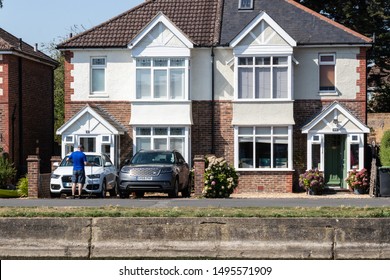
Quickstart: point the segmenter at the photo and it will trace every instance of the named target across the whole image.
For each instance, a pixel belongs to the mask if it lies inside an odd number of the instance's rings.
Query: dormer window
[[[245,10],[252,9],[253,9],[253,0],[239,0],[239,9]]]

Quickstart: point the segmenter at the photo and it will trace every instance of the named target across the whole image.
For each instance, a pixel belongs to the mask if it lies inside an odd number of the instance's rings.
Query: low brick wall
[[[155,258],[259,259],[390,259],[390,218],[368,219],[296,218],[61,218],[0,218],[0,259],[15,258],[35,259],[47,258],[66,259],[100,259],[111,258],[132,259]]]

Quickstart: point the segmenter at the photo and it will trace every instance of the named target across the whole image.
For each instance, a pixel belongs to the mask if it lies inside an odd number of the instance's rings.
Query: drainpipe
[[[211,66],[212,76],[211,74],[212,79],[211,84],[212,89],[211,90],[212,97],[211,102],[211,154],[214,155],[215,153],[215,137],[214,133],[215,129],[215,122],[214,124],[215,118],[214,106],[215,100],[215,92],[214,88],[215,78],[214,64],[215,62],[214,47],[212,47],[211,50]]]

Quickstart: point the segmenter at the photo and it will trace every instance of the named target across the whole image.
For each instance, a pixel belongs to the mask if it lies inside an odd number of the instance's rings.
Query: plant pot
[[[382,167],[378,168],[379,174],[379,190],[380,196],[390,196],[390,166],[384,166],[386,167]]]

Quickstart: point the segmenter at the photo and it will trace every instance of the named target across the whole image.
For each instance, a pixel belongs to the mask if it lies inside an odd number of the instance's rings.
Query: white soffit
[[[161,125],[193,125],[192,117],[191,102],[170,102],[165,103],[161,102],[151,103],[136,102],[131,104],[131,116],[130,125],[146,125],[150,126]]]
[[[296,41],[269,16],[266,12],[263,11],[255,18],[231,41],[230,46],[230,47],[234,48],[258,25],[263,20],[276,32],[292,47],[296,47],[297,45]]]

